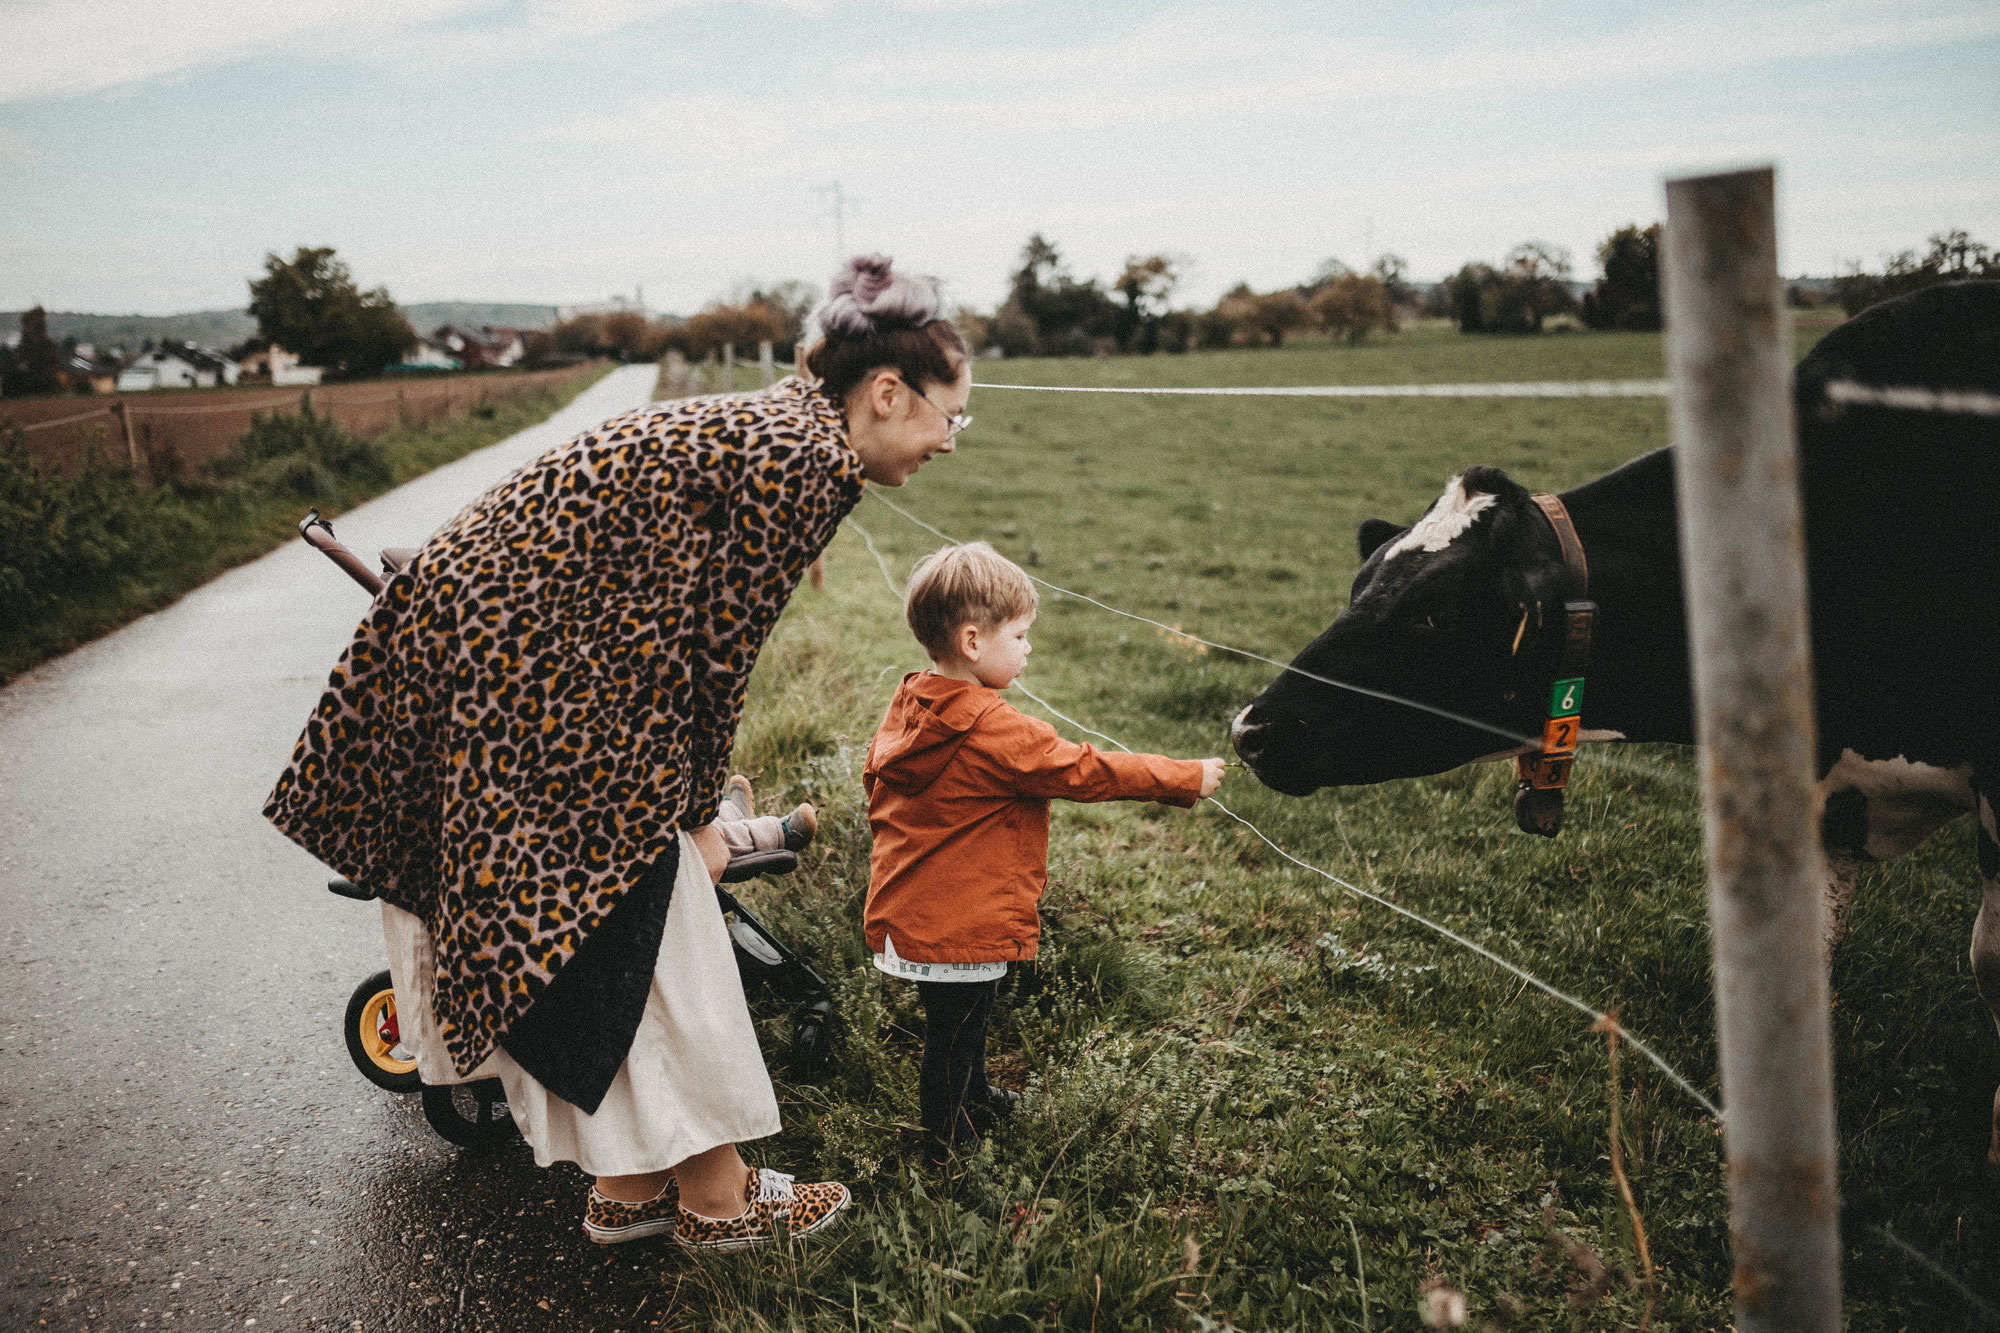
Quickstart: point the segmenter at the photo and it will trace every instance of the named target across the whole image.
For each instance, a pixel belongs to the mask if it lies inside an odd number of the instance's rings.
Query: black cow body
[[[1829,945],[1843,936],[1859,864],[1900,855],[1960,813],[1976,811],[1984,903],[1973,932],[1973,965],[1981,992],[2000,1017],[2000,518],[2000,418],[1834,403],[1828,382],[2000,392],[2000,282],[1940,286],[1876,308],[1829,334],[1795,373],[1829,890]],[[1522,488],[1493,468],[1464,472],[1414,527],[1362,526],[1363,563],[1349,608],[1293,662],[1299,670],[1431,704],[1491,728],[1468,726],[1286,672],[1236,719],[1236,748],[1266,785],[1290,793],[1436,772],[1510,748],[1496,734],[1538,735],[1560,645],[1561,603],[1575,593],[1553,530]],[[1659,450],[1562,495],[1589,562],[1589,596],[1597,605],[1583,711],[1584,739],[1694,742],[1672,450]],[[1996,1100],[1991,1156],[2000,1165],[2000,1096]]]

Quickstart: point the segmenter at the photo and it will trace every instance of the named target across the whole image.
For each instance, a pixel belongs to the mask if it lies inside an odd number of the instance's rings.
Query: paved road
[[[519,1145],[495,1158],[463,1157],[429,1132],[414,1101],[373,1089],[351,1068],[338,1031],[353,985],[384,964],[375,909],[324,893],[325,870],[261,821],[258,810],[366,601],[325,559],[295,543],[0,691],[0,904],[9,993],[0,1027],[0,1139],[10,1180],[0,1192],[0,1329],[600,1329],[645,1327],[665,1308],[678,1260],[652,1241],[603,1251],[580,1235],[583,1177],[569,1166],[540,1172]],[[494,479],[579,429],[648,399],[652,367],[617,370],[549,422],[419,480],[341,519],[340,537],[361,552],[420,540]]]

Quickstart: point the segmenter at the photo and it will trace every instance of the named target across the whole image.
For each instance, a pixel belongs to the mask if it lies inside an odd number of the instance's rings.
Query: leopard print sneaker
[[[680,1210],[678,1182],[670,1178],[655,1198],[641,1202],[629,1202],[612,1199],[600,1193],[594,1185],[589,1192],[583,1227],[590,1240],[600,1244],[612,1244],[675,1231]]]
[[[779,1240],[781,1223],[788,1238],[812,1234],[828,1226],[852,1201],[847,1186],[836,1181],[800,1185],[790,1176],[764,1167],[745,1185],[748,1204],[742,1216],[731,1218],[710,1218],[682,1208],[679,1212],[676,1241],[687,1248],[730,1251],[771,1244]]]

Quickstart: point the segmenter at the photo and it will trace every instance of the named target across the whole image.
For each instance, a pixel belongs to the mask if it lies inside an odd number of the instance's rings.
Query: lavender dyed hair
[[[873,254],[853,257],[832,277],[828,297],[811,313],[808,324],[812,345],[806,356],[806,370],[821,380],[825,392],[841,400],[867,375],[878,368],[892,367],[914,386],[955,381],[969,354],[957,330],[940,316],[941,300],[936,279],[893,272],[890,257]]]
[[[828,297],[812,312],[812,322],[821,336],[857,339],[893,328],[918,328],[938,318],[941,302],[935,278],[892,273],[892,260],[883,254],[858,255],[847,261],[831,279]]]

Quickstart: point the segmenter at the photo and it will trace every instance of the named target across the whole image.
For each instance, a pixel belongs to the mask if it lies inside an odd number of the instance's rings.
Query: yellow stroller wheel
[[[343,1034],[353,1063],[370,1082],[391,1092],[415,1092],[422,1086],[415,1056],[403,1043],[398,1023],[396,1001],[389,971],[385,969],[364,980],[353,993],[347,1007]]]

